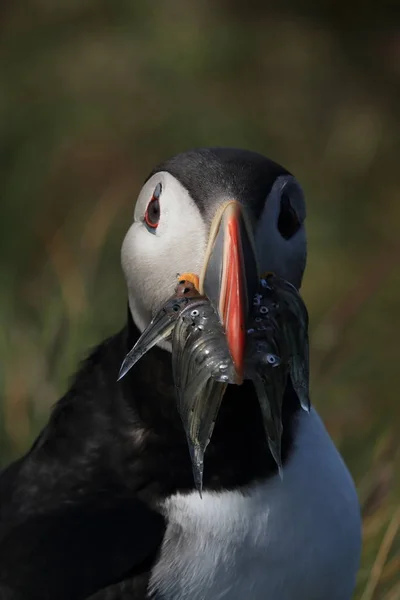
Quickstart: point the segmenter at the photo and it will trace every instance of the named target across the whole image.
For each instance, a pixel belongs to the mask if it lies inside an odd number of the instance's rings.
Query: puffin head
[[[128,286],[129,304],[133,320],[140,331],[144,330],[156,312],[174,292],[179,274],[190,272],[199,276],[200,291],[205,293],[218,311],[225,328],[230,349],[235,362],[242,361],[244,342],[244,324],[258,276],[266,272],[272,272],[290,282],[299,290],[306,262],[305,205],[303,192],[297,181],[287,170],[260,154],[245,150],[226,148],[206,148],[187,151],[160,164],[151,173],[141,189],[135,207],[134,218],[122,245],[122,265]]]

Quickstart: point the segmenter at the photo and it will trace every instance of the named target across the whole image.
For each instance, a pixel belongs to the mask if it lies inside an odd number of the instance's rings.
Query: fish
[[[181,279],[173,294],[156,314],[125,358],[120,369],[118,380],[122,379],[135,364],[156,344],[169,339],[172,343],[172,365],[175,388],[177,393],[178,409],[187,440],[195,485],[201,496],[202,488],[205,450],[211,438],[217,416],[227,384],[235,382],[235,370],[229,351],[224,330],[216,312],[207,298],[200,295],[192,281]]]
[[[186,435],[190,454],[195,485],[201,497],[202,488],[205,450],[210,441],[223,396],[229,383],[234,383],[236,373],[227,342],[224,329],[216,312],[207,298],[203,297],[188,306],[181,312],[174,329],[172,339],[172,367],[178,402],[178,409]]]
[[[266,278],[261,278],[259,288],[254,297],[248,323],[245,378],[252,380],[259,402],[269,449],[277,465],[279,474],[283,476],[281,452],[282,426],[282,401],[289,376],[303,410],[310,411],[310,403],[308,389],[309,385],[308,312],[295,286],[271,273]]]
[[[199,293],[192,282],[181,279],[177,285],[173,296],[169,298],[153,318],[133,347],[126,356],[121,366],[117,381],[121,380],[136,363],[154,346],[163,341],[170,339],[176,322],[184,309],[196,299],[201,297]]]
[[[230,354],[224,329],[218,314],[207,297],[198,293],[194,276],[190,280],[184,278],[179,280],[174,293],[157,313],[123,361],[118,379],[122,378],[150,348],[162,341],[169,340],[172,346],[172,366],[178,410],[186,437],[191,461],[195,485],[201,497],[203,483],[205,451],[210,441],[224,394],[229,384],[236,384],[236,371]],[[282,478],[281,440],[283,431],[282,420],[282,401],[289,376],[302,408],[310,411],[309,381],[308,313],[300,294],[292,284],[274,274],[268,274],[260,280],[249,311],[247,326],[244,378],[253,382],[260,407],[268,445]]]
[[[274,316],[282,333],[284,348],[289,367],[291,381],[301,406],[308,413],[311,406],[309,395],[309,349],[308,326],[309,322],[307,309],[297,289],[290,282],[271,274],[267,279],[261,279],[261,288],[267,292],[271,286],[275,293],[275,301],[273,307]]]

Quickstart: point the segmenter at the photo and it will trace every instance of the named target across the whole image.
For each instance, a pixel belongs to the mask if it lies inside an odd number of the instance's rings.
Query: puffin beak
[[[251,225],[244,208],[239,202],[234,200],[224,203],[212,222],[205,260],[200,277],[200,293],[208,297],[214,308],[217,312],[224,327],[231,356],[235,367],[237,384],[242,384],[244,373],[244,362],[247,322],[252,300],[257,288],[259,278],[254,239]]]

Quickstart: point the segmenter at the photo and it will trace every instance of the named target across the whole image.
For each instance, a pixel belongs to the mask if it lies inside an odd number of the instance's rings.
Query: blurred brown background
[[[186,148],[204,145],[229,145],[257,150],[290,168],[302,183],[308,199],[309,263],[303,291],[311,316],[312,366],[312,397],[356,479],[363,508],[365,545],[356,598],[364,600],[398,600],[400,596],[400,442],[399,362],[400,288],[400,3],[316,2],[215,1],[63,0],[3,0],[0,6],[0,353],[0,460],[3,465],[26,450],[46,420],[51,407],[66,388],[69,378],[90,347],[122,326],[126,312],[126,294],[119,263],[119,246],[131,220],[135,199],[145,176],[156,162]]]

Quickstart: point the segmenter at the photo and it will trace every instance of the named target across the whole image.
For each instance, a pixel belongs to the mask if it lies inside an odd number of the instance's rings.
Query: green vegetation
[[[400,73],[400,22],[395,13],[396,4],[357,5],[350,2],[311,3],[283,2],[272,8],[258,0],[209,2],[114,0],[22,0],[0,4],[0,97],[0,318],[0,458],[2,464],[24,452],[42,427],[53,404],[65,390],[69,378],[89,348],[124,324],[127,298],[119,265],[119,250],[142,180],[157,161],[184,149],[204,145],[231,145],[260,151],[288,167],[301,180],[308,199],[309,264],[303,290],[311,318],[312,364],[312,397],[357,481],[363,511],[365,544],[356,598],[360,600],[395,600],[400,598],[400,468],[398,376],[400,309],[400,171],[399,167]]]

